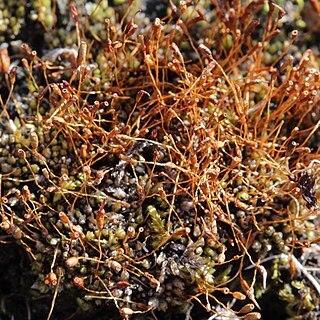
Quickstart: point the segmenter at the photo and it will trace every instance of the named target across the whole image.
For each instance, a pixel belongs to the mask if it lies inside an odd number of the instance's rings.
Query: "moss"
[[[300,38],[291,27],[300,20],[301,2],[292,7],[299,13],[282,21],[283,11],[278,5],[263,6],[260,2],[242,3],[238,9],[225,0],[220,7],[203,0],[196,4],[183,2],[169,4],[162,18],[150,21],[148,2],[141,4],[148,12],[136,12],[138,2],[127,5],[118,1],[86,2],[83,6],[59,4],[56,8],[51,1],[28,3],[24,24],[36,27],[34,36],[28,29],[16,34],[1,51],[1,114],[0,137],[1,192],[1,249],[8,242],[15,242],[29,254],[33,284],[24,285],[33,301],[44,296],[52,299],[44,310],[45,317],[53,310],[52,319],[75,311],[78,318],[100,307],[123,319],[166,315],[171,319],[219,314],[257,319],[265,313],[264,297],[277,290],[275,301],[284,306],[288,317],[317,316],[319,301],[317,290],[303,275],[296,272],[298,260],[319,237],[316,218],[318,183],[316,177],[320,167],[318,136],[319,118],[319,78],[318,51],[304,50],[312,41]],[[2,313],[6,316],[15,315],[4,298]],[[68,309],[61,298],[68,295],[73,307]],[[42,45],[34,50],[36,40],[43,39]],[[28,45],[19,46],[18,39],[26,40]],[[232,308],[228,307],[235,297],[236,301]],[[292,254],[297,258],[288,262]]]

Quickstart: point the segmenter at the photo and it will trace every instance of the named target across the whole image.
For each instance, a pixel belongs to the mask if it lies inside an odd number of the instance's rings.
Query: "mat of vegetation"
[[[319,276],[320,254],[319,198],[320,144],[319,48],[320,4],[317,0],[277,1],[204,0],[194,1],[134,1],[0,0],[0,319],[197,319],[320,319],[320,291]]]

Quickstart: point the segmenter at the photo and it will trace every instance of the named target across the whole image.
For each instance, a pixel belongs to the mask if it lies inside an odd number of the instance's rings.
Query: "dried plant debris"
[[[319,315],[319,274],[314,270],[316,263],[309,249],[317,246],[320,238],[318,197],[320,161],[319,151],[320,101],[319,51],[313,48],[317,32],[292,28],[303,18],[301,1],[291,6],[271,1],[172,1],[158,3],[157,11],[150,12],[150,1],[104,1],[77,2],[57,1],[21,1],[0,11],[13,16],[15,6],[25,5],[15,16],[19,24],[11,35],[7,32],[0,35],[0,120],[0,251],[17,244],[26,251],[30,262],[7,267],[28,270],[31,281],[22,281],[24,307],[12,310],[10,291],[1,291],[0,317],[16,318],[81,319],[89,316],[98,319],[155,319],[268,319],[267,306],[270,294],[284,317],[292,319],[316,319]],[[46,299],[46,307],[39,311],[36,299]],[[290,9],[299,11],[296,20]],[[13,281],[4,275],[5,283]]]
[[[316,178],[308,173],[304,173],[300,175],[298,182],[298,186],[301,190],[303,198],[306,202],[306,204],[307,208],[311,208],[316,206],[317,202],[316,193]]]

